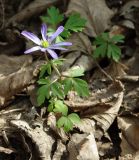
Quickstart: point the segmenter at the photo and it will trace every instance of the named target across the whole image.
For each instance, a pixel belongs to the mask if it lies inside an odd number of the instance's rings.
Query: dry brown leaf
[[[9,57],[5,55],[0,55],[0,91],[1,89],[0,96],[0,106],[1,106],[5,105],[6,101],[11,99],[14,95],[20,92],[26,87],[30,84],[34,76],[33,77],[33,72],[35,67],[32,64],[31,66],[32,61],[32,57],[30,56],[21,56],[17,57],[13,56],[14,57]]]
[[[61,140],[58,140],[57,143],[57,148],[53,156],[52,160],[61,160],[61,156],[63,159],[64,152],[68,152],[66,150],[66,145],[63,144]],[[67,158],[66,156],[65,159]]]
[[[48,1],[40,0],[35,0],[22,10],[12,17],[10,18],[6,24],[6,26],[10,25],[11,23],[20,22],[24,20],[28,19],[34,15],[36,15],[40,13],[45,10],[46,10],[47,7],[57,2],[57,0],[46,0]]]
[[[81,121],[81,123],[75,124],[75,127],[79,129],[81,132],[91,134],[89,133],[94,133],[95,131],[95,122],[92,120],[88,118],[82,118]]]
[[[65,100],[64,102],[70,107],[74,110],[74,109],[79,111],[81,111],[85,109],[92,109],[92,113],[97,113],[99,112],[96,106],[99,106],[101,109],[101,107],[103,104],[106,108],[101,110],[100,111],[102,114],[102,110],[103,111],[110,108],[109,102],[111,102],[113,98],[113,96],[123,91],[124,88],[122,83],[119,81],[115,81],[114,83],[109,86],[105,86],[107,87],[101,90],[97,89],[98,90],[94,92],[94,91],[92,88],[93,92],[92,90],[91,95],[89,98],[81,98],[72,92],[71,91],[68,97],[69,100]],[[95,107],[94,110],[93,112],[93,107]],[[100,103],[100,106],[99,105]]]
[[[92,116],[92,119],[95,120],[96,124],[96,133],[95,135],[99,140],[103,134],[107,131],[117,116],[123,100],[123,91],[118,94],[117,95],[115,98],[116,99],[113,99],[111,103],[108,104],[111,104],[112,107],[105,112],[101,114]]]
[[[71,0],[68,7],[67,14],[70,14],[75,12],[80,13],[81,17],[85,18],[87,20],[87,24],[85,32],[89,35],[87,36],[93,37],[109,28],[110,24],[110,20],[112,17],[114,13],[111,9],[109,9],[105,2],[105,0],[80,0],[74,1],[76,0]]]
[[[139,47],[137,46],[136,50],[132,58],[132,62],[131,60],[129,64],[129,69],[128,73],[131,75],[139,75],[139,64],[138,66],[139,59]]]
[[[32,142],[34,143],[35,147],[37,150],[38,156],[37,154],[38,159],[43,160],[51,160],[51,156],[50,158],[52,148],[54,141],[54,140],[51,136],[44,132],[43,127],[37,127],[34,129],[31,128],[28,124],[28,123],[22,120],[11,120],[10,123],[12,126],[16,128],[16,133],[18,130],[24,132],[27,137],[31,138]]]
[[[73,134],[70,141],[68,145],[69,156],[69,160],[92,160],[93,157],[93,160],[99,160],[99,157],[96,143],[93,133],[92,133],[88,135],[84,134]]]
[[[73,45],[69,48],[71,49],[65,52],[63,52],[65,60],[64,63],[61,68],[62,71],[66,71],[67,70],[71,67],[75,66],[79,66],[84,67],[82,68],[86,71],[93,69],[91,68],[95,66],[95,64],[92,57],[91,56],[92,46],[90,41],[88,37],[89,36],[87,36],[82,33],[77,33],[73,34],[70,38],[69,41],[73,43]]]
[[[118,76],[122,76],[126,75],[125,69],[126,71],[127,69],[128,68],[124,65],[120,63],[118,63],[112,62],[114,63],[111,63],[108,67],[104,69],[106,73],[112,77],[114,79],[118,77]],[[97,78],[102,79],[103,78],[104,79],[107,77],[103,74],[105,73],[102,73],[98,68],[93,75],[92,78],[92,79],[96,78],[95,79]]]
[[[98,92],[94,93],[92,93],[91,97],[88,98],[90,99],[82,99],[74,95],[69,101],[65,101],[65,103],[71,107],[74,111],[80,111],[82,116],[82,123],[75,126],[77,128],[84,133],[86,133],[95,132],[95,136],[100,139],[105,132],[106,132],[113,122],[118,114],[118,112],[121,106],[123,99],[123,92],[124,88],[122,83],[119,81],[117,81],[108,87],[102,90],[98,90]],[[104,104],[104,109],[103,107]]]
[[[138,137],[139,133],[139,118],[132,115],[126,115],[128,116],[124,116],[118,117],[118,125],[121,130],[121,136],[122,144],[121,142],[122,155],[124,156],[128,154],[130,154],[136,157],[137,157],[138,153],[136,152],[139,152],[139,135]]]
[[[127,19],[133,22],[134,21],[133,12],[135,8],[139,8],[139,1],[137,0],[131,0],[126,3],[125,4],[121,9],[120,11],[120,15],[125,17],[125,19]]]

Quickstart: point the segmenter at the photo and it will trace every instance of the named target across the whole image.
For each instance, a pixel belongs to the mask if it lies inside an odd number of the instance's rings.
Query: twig
[[[95,61],[94,59],[95,63],[102,73],[112,81],[113,81],[113,79],[105,70],[101,68],[99,64],[98,64],[96,60]]]

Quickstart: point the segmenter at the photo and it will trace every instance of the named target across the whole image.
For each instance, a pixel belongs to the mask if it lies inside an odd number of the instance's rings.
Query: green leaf
[[[61,22],[62,22],[64,18],[63,14],[60,14],[60,13],[59,9],[58,9],[53,6],[54,7],[49,8],[47,11],[48,16],[42,16],[40,17],[43,22],[46,23],[53,25],[55,27]]]
[[[45,95],[44,94],[40,94],[37,98],[38,107],[39,106],[41,106],[45,101]]]
[[[116,34],[118,35],[114,35],[111,39],[114,43],[119,43],[117,42],[122,43],[123,43],[125,38],[125,36],[124,35]]]
[[[106,56],[109,58],[110,58],[117,62],[119,61],[121,55],[121,51],[120,47],[117,46],[116,43],[123,42],[124,42],[124,36],[122,35],[115,35],[111,38],[109,34],[110,33],[102,33],[102,34],[96,37],[94,43],[96,46],[96,48],[93,54],[94,58],[102,57],[102,58]]]
[[[52,61],[50,62],[57,66],[63,65],[63,62],[65,59],[60,58],[62,59],[59,58],[57,59],[50,60]]]
[[[67,118],[64,124],[64,131],[66,132],[70,132],[68,131],[73,130],[73,124],[70,120],[70,119]]]
[[[100,35],[96,37],[94,41],[94,45],[102,45],[103,43],[107,43],[106,42],[101,35]]]
[[[72,82],[74,90],[78,93],[79,97],[80,96],[86,97],[89,96],[89,90],[87,82],[81,79],[77,78],[72,78]]]
[[[51,88],[52,94],[54,97],[58,97],[59,99],[63,99],[65,95],[64,94],[62,86],[62,84],[58,82],[54,82],[56,83],[52,83]]]
[[[49,63],[42,65],[40,69],[39,79],[40,78],[42,78],[46,72],[50,75],[51,73],[52,67],[51,69],[51,64]]]
[[[63,103],[64,102],[60,100],[56,100],[54,103],[54,107],[53,111],[56,112],[62,113],[62,115],[67,116],[68,111],[68,107]]]
[[[58,128],[59,128],[63,127],[65,122],[67,119],[67,117],[63,116],[62,117],[61,116],[57,122],[57,124]]]
[[[65,132],[68,132],[73,129],[73,124],[70,119],[69,119],[66,117],[62,116],[57,122],[57,124],[58,128],[65,127],[63,128]]]
[[[50,98],[50,85],[44,85],[42,86],[38,89],[37,94],[39,96],[43,95],[44,96],[48,99]]]
[[[108,58],[112,58],[113,50],[110,44],[108,45],[107,54]]]
[[[110,37],[109,38],[109,33],[108,32],[104,32],[101,34],[102,38],[106,41],[109,41]]]
[[[53,112],[54,106],[54,101],[50,100],[49,102],[51,103],[49,104],[47,109],[49,113],[50,112]]]
[[[79,77],[84,75],[84,68],[83,67],[75,66],[76,67],[71,67],[73,68],[69,69],[68,74],[67,76],[72,77]]]
[[[86,22],[86,20],[80,17],[80,14],[76,13],[71,15],[70,16],[66,23],[64,27],[68,30],[74,31],[75,32],[82,31],[84,29]]]
[[[117,46],[113,44],[111,45],[112,51],[113,49],[112,56],[113,60],[117,62],[118,61],[119,61],[121,54],[121,49]]]
[[[51,82],[47,79],[40,79],[36,82],[38,82],[38,84],[42,85],[50,83]]]
[[[68,29],[64,28],[64,30],[61,34],[62,37],[67,38],[71,35],[70,31]]]
[[[40,87],[37,92],[38,98],[37,96],[37,101],[39,106],[43,104],[45,101],[46,96],[48,98],[49,98],[49,94],[48,87],[47,85],[44,85]]]
[[[106,56],[107,44],[106,42],[104,43],[95,49],[94,54],[93,52],[93,57],[96,58],[102,57],[102,58]]]
[[[66,78],[63,80],[64,90],[65,95],[67,95],[68,92],[72,90],[72,79],[70,78]]]
[[[71,120],[73,124],[80,123],[81,121],[80,120],[80,116],[79,118],[78,114],[74,113],[72,113],[68,115],[68,119],[70,119]]]

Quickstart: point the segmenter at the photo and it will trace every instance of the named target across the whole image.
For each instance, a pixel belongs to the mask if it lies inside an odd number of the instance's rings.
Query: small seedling
[[[117,62],[120,60],[121,54],[121,50],[119,46],[116,44],[120,43],[123,43],[124,41],[124,36],[119,34],[120,35],[113,35],[111,38],[109,34],[110,33],[102,33],[102,34],[96,37],[94,43],[93,43],[96,47],[96,48],[93,53],[94,58],[104,57],[108,57],[108,58],[113,60]]]

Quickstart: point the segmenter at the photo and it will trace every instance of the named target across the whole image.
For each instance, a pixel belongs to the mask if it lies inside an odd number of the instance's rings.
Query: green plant
[[[65,104],[64,103],[64,99],[68,93],[70,91],[74,90],[80,96],[84,97],[89,96],[89,91],[88,84],[83,80],[79,78],[84,75],[84,71],[83,68],[79,67],[74,67],[64,74],[60,73],[58,69],[58,66],[62,64],[63,60],[64,59],[58,59],[54,60],[51,60],[41,68],[40,73],[40,78],[38,81],[38,83],[40,86],[37,93],[38,95],[38,99],[37,99],[39,107],[40,106],[45,103],[46,99],[49,100],[49,104],[48,109],[49,112],[60,113],[61,113],[61,117],[58,119],[57,124],[58,127],[63,127],[66,132],[69,132],[67,131],[72,130],[74,123],[76,123],[80,122],[80,118],[79,118],[78,114],[74,113],[69,113],[68,108],[69,107]],[[51,70],[55,70],[56,74],[57,72],[57,77],[54,79],[52,79],[51,74]]]
[[[82,18],[77,13],[70,15],[66,22],[64,26],[57,26],[64,20],[64,15],[60,13],[59,9],[52,7],[47,10],[47,15],[42,16],[40,17],[43,22],[41,29],[42,40],[32,33],[26,31],[22,31],[22,35],[34,42],[36,46],[31,48],[24,52],[26,54],[33,52],[37,50],[40,50],[45,53],[46,63],[41,66],[40,71],[38,82],[39,88],[37,92],[37,101],[39,106],[42,106],[46,101],[49,102],[48,109],[47,107],[48,112],[54,112],[57,116],[57,128],[63,127],[66,133],[67,132],[73,129],[73,125],[80,122],[80,118],[77,113],[73,113],[69,111],[68,107],[64,102],[65,97],[67,96],[68,92],[73,91],[77,92],[78,95],[84,97],[89,96],[89,90],[87,82],[79,78],[84,75],[84,71],[82,67],[72,67],[69,71],[65,73],[61,73],[59,70],[59,66],[63,64],[64,59],[60,59],[55,51],[56,50],[67,50],[62,46],[69,46],[73,44],[69,42],[63,42],[70,36],[72,32],[80,32],[84,29],[86,21]],[[47,52],[48,52],[53,59],[49,59]],[[46,23],[50,24],[50,28],[47,28]],[[53,76],[52,72],[55,72],[55,76]],[[55,30],[58,27],[56,31]]]
[[[120,35],[114,35],[111,37],[109,33],[103,33],[101,34],[95,38],[95,40],[93,44],[96,46],[96,49],[95,49],[93,54],[94,58],[104,57],[108,57],[108,58],[113,60],[117,62],[119,61],[121,54],[121,50],[119,46],[116,44],[121,43],[125,42],[124,41],[124,36],[119,34]]]
[[[70,15],[66,21],[64,25],[64,30],[60,36],[59,35],[57,41],[63,41],[63,37],[65,40],[65,38],[69,38],[69,36],[70,36],[72,32],[80,32],[84,29],[86,22],[87,21],[83,18],[81,18],[80,14],[76,13],[74,13]],[[54,7],[52,7],[48,9],[46,15],[44,15],[40,17],[42,21],[43,22],[49,24],[51,26],[49,30],[50,35],[52,32],[53,34],[55,27],[56,29],[58,25],[62,22],[63,22],[64,18],[64,15],[60,13],[59,9]]]

